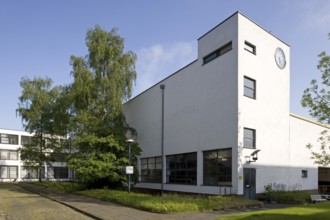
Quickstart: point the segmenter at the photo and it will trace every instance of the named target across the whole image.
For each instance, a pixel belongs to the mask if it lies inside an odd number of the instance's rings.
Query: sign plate
[[[132,166],[126,166],[126,174],[133,174],[134,172],[134,167]]]

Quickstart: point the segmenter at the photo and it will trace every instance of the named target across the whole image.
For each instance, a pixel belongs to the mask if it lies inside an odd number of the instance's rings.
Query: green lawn
[[[223,216],[216,219],[219,220],[297,220],[295,219],[302,220],[323,220],[330,219],[330,202],[323,203],[303,205],[294,207],[280,209],[276,209],[263,211],[249,212],[238,214]]]

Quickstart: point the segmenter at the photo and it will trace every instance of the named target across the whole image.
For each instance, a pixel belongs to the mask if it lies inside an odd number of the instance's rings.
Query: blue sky
[[[138,76],[134,90],[134,96],[197,58],[197,39],[212,28],[238,10],[291,46],[291,112],[308,117],[307,110],[301,107],[300,102],[303,90],[308,86],[311,79],[319,77],[319,72],[316,67],[319,53],[325,50],[329,52],[330,42],[328,38],[330,19],[330,0],[278,0],[274,1],[254,0],[162,0],[69,0],[46,1],[38,0],[21,1],[13,0],[0,0],[0,73],[1,77],[0,96],[1,103],[0,112],[0,128],[22,130],[21,119],[15,115],[21,90],[19,83],[22,77],[49,77],[53,79],[55,85],[71,83],[72,79],[70,75],[71,68],[69,61],[69,55],[84,56],[88,53],[85,44],[85,37],[87,29],[93,27],[97,24],[109,31],[113,28],[119,28],[119,33],[125,40],[125,49],[133,51],[139,56],[136,65]]]

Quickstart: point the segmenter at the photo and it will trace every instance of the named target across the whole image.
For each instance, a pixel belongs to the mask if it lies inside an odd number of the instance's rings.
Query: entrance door
[[[256,169],[252,168],[245,168],[243,169],[244,187],[243,194],[244,192],[244,198],[251,199],[256,199]]]

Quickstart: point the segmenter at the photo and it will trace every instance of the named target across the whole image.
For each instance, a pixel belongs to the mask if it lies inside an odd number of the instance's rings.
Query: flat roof
[[[325,128],[330,129],[330,126],[329,125],[323,124],[314,120],[306,118],[302,116],[297,115],[292,113],[290,113],[290,117],[291,116],[298,119],[314,124]]]

